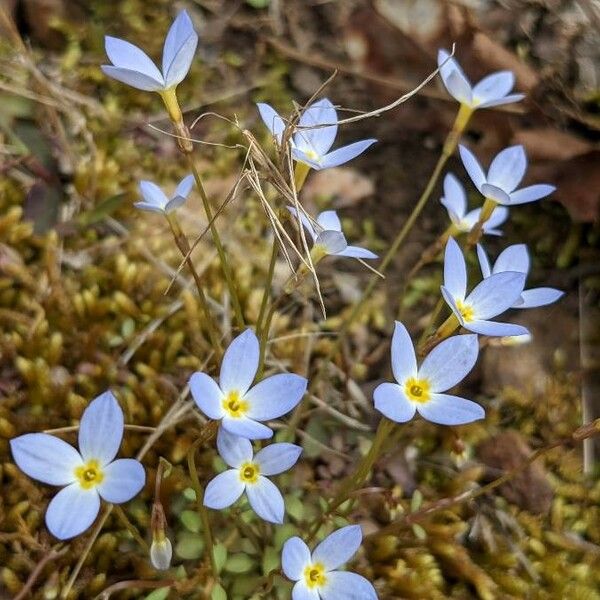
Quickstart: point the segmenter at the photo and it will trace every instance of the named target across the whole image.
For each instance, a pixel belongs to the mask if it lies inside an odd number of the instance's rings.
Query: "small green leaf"
[[[170,591],[170,587],[164,587],[157,589],[152,592],[146,596],[145,595],[145,600],[165,600],[168,598]]]
[[[196,535],[184,534],[179,540],[176,545],[175,552],[177,556],[185,560],[191,560],[200,558],[202,556],[204,548],[204,542],[202,538]]]
[[[183,495],[185,499],[191,502],[192,502],[196,500],[196,494],[194,489],[192,488],[185,488],[183,492]]]
[[[226,547],[222,544],[216,544],[213,549],[215,562],[216,563],[217,571],[220,573],[224,566],[227,559],[228,552]]]
[[[225,590],[221,585],[222,584],[216,584],[211,593],[211,600],[227,600],[227,594]]]
[[[287,513],[293,518],[297,521],[303,520],[304,512],[304,503],[298,497],[292,496],[287,496],[285,505]]]
[[[423,496],[421,492],[417,489],[418,490],[415,490],[411,499],[411,512],[415,512],[419,509],[421,505],[423,500]]]
[[[246,573],[251,570],[255,563],[247,554],[239,553],[230,556],[225,563],[224,570],[233,573],[241,574],[242,573]]]
[[[427,534],[423,527],[418,524],[413,524],[412,527],[413,532],[418,539],[423,540],[427,538]]]
[[[268,546],[265,550],[263,555],[261,568],[264,576],[268,575],[272,571],[278,569],[280,565],[280,556],[278,551],[272,546]]]
[[[180,520],[187,530],[197,534],[201,529],[201,519],[198,513],[194,511],[190,510],[184,510],[180,515]]]

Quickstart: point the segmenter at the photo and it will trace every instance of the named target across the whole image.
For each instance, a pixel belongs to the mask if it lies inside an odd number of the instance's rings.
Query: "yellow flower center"
[[[325,570],[324,566],[320,563],[315,563],[317,564],[309,565],[304,570],[305,585],[310,589],[314,589],[316,587],[321,587],[325,585],[327,581],[327,578],[325,574]]]
[[[241,480],[245,483],[256,483],[260,474],[260,470],[257,464],[248,462],[241,465],[239,471],[239,475]]]
[[[458,300],[456,303],[458,309],[464,321],[468,323],[474,320],[474,311],[472,306],[463,303],[462,301]]]
[[[244,416],[248,410],[249,404],[241,398],[238,391],[230,391],[223,401],[222,406],[230,417],[236,418],[240,418]]]
[[[412,402],[425,403],[431,399],[430,388],[430,384],[428,380],[424,379],[409,378],[405,384],[405,393]]]
[[[320,162],[321,158],[315,151],[311,149],[312,150],[307,150],[304,152],[308,158],[316,162]]]
[[[93,459],[75,469],[75,475],[79,484],[83,489],[88,490],[93,488],[101,483],[104,478],[104,474],[97,460]]]

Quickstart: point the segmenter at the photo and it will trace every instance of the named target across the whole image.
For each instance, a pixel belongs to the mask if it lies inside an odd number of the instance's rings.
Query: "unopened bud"
[[[158,539],[153,536],[153,540],[150,549],[150,560],[155,569],[160,570],[166,570],[170,568],[172,556],[172,545],[168,537],[163,537],[163,539]]]

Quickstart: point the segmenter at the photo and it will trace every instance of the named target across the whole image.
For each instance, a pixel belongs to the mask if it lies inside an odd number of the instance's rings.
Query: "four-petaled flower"
[[[492,267],[485,251],[479,243],[477,246],[477,253],[483,277],[487,278],[494,274],[509,271],[514,271],[524,273],[527,277],[530,267],[530,259],[526,244],[518,244],[512,245],[503,250],[498,257]],[[563,291],[554,288],[546,287],[540,287],[522,291],[519,298],[512,306],[512,308],[534,308],[548,305],[557,301],[564,295]]]
[[[102,71],[107,75],[119,81],[141,90],[148,91],[161,92],[174,88],[184,79],[188,72],[198,43],[198,37],[188,14],[185,10],[180,12],[170,28],[164,43],[162,61],[162,73],[157,67],[153,61],[138,47],[126,41],[109,36],[105,36],[105,48],[112,65],[102,65]]]
[[[309,219],[301,211],[300,218],[303,225],[311,237],[313,242],[313,253],[318,257],[329,255],[342,256],[363,259],[375,259],[379,257],[369,250],[360,247],[348,245],[345,237],[342,231],[340,220],[335,210],[329,210],[320,213],[316,219],[317,231]],[[298,212],[293,206],[286,206],[293,216],[297,218]]]
[[[184,204],[194,184],[194,179],[193,175],[188,175],[180,181],[172,198],[168,198],[159,186],[152,182],[148,181],[141,181],[139,184],[139,190],[144,200],[134,204],[135,207],[142,210],[167,214],[178,208]]]
[[[502,71],[491,74],[485,77],[474,86],[470,82],[458,63],[446,50],[440,49],[438,53],[438,63],[442,80],[449,94],[462,104],[474,109],[484,108],[517,102],[523,99],[524,95],[519,93],[510,94],[514,84],[514,74],[510,71]]]
[[[412,419],[416,412],[429,421],[444,425],[460,425],[484,418],[485,412],[481,406],[467,399],[442,393],[459,383],[473,368],[477,359],[479,348],[477,336],[472,334],[454,336],[443,341],[428,354],[419,368],[411,339],[404,325],[397,321],[392,339],[391,354],[392,372],[397,383],[382,383],[374,391],[374,407],[395,422],[403,423]]]
[[[334,532],[317,545],[312,554],[304,541],[296,535],[285,542],[282,552],[282,568],[286,576],[292,581],[296,582],[292,591],[292,600],[377,600],[377,595],[373,586],[367,579],[355,573],[337,570],[355,554],[362,541],[362,531],[360,525],[349,525]]]
[[[220,455],[230,468],[217,476],[208,483],[204,497],[204,506],[215,509],[223,509],[234,503],[245,491],[249,502],[254,511],[264,520],[274,523],[282,523],[284,516],[284,500],[278,488],[266,477],[279,474],[291,468],[297,461],[302,451],[301,447],[288,443],[276,443],[265,447],[254,455],[251,443],[248,439],[233,435],[220,427],[217,439],[217,447]]]
[[[248,329],[232,341],[226,351],[222,361],[218,385],[207,373],[195,372],[190,379],[190,390],[194,400],[198,406],[209,418],[221,420],[222,427],[233,434],[252,439],[270,438],[273,434],[273,430],[259,422],[277,418],[293,409],[298,403],[306,391],[307,381],[304,377],[293,374],[277,374],[262,380],[254,386],[250,387],[255,377],[259,364],[259,342],[253,331]]]
[[[43,433],[24,434],[11,440],[10,445],[15,462],[21,470],[31,477],[50,485],[65,486],[51,501],[46,512],[46,524],[53,535],[62,540],[71,538],[84,532],[95,520],[100,508],[100,498],[111,503],[123,503],[129,501],[143,488],[145,481],[145,472],[141,463],[133,459],[120,459],[114,460],[122,440],[124,426],[123,413],[112,393],[107,391],[92,401],[82,415],[78,435],[79,451],[59,438]]]
[[[446,246],[444,262],[444,283],[441,287],[442,295],[460,324],[465,328],[475,333],[491,336],[510,336],[528,334],[528,330],[520,325],[490,321],[490,319],[501,314],[513,306],[520,296],[524,287],[526,276],[523,272],[509,271],[493,274],[479,283],[468,296],[466,295],[467,281],[466,263],[461,249],[453,238],[449,238]]]
[[[460,182],[452,173],[448,173],[445,177],[444,182],[444,195],[439,202],[446,208],[451,221],[458,234],[470,232],[479,219],[482,209],[478,208],[467,212],[467,197],[464,188]],[[496,229],[508,219],[508,208],[501,206],[494,207],[491,217],[484,224],[482,230],[484,234],[497,235],[502,235],[502,230]]]
[[[556,187],[546,184],[537,184],[515,190],[524,177],[527,167],[527,158],[523,146],[517,145],[509,147],[498,153],[491,163],[487,175],[473,153],[464,146],[460,145],[459,150],[463,164],[474,184],[484,197],[490,199],[499,204],[510,206],[532,202],[547,196],[555,191]]]
[[[329,151],[335,140],[338,128],[337,112],[330,100],[325,98],[315,102],[304,109],[297,124],[296,131],[291,140],[292,155],[294,159],[305,164],[314,169],[318,170],[340,166],[361,154],[377,140],[373,139],[362,140],[339,148],[333,151]],[[281,117],[270,105],[260,102],[257,106],[262,119],[269,130],[281,145],[286,126],[284,121]]]

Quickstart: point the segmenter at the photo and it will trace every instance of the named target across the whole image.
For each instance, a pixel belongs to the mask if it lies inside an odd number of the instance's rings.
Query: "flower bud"
[[[153,540],[150,549],[150,560],[155,569],[160,570],[166,570],[170,567],[172,556],[172,545],[168,537],[164,537],[160,539],[153,536]]]

